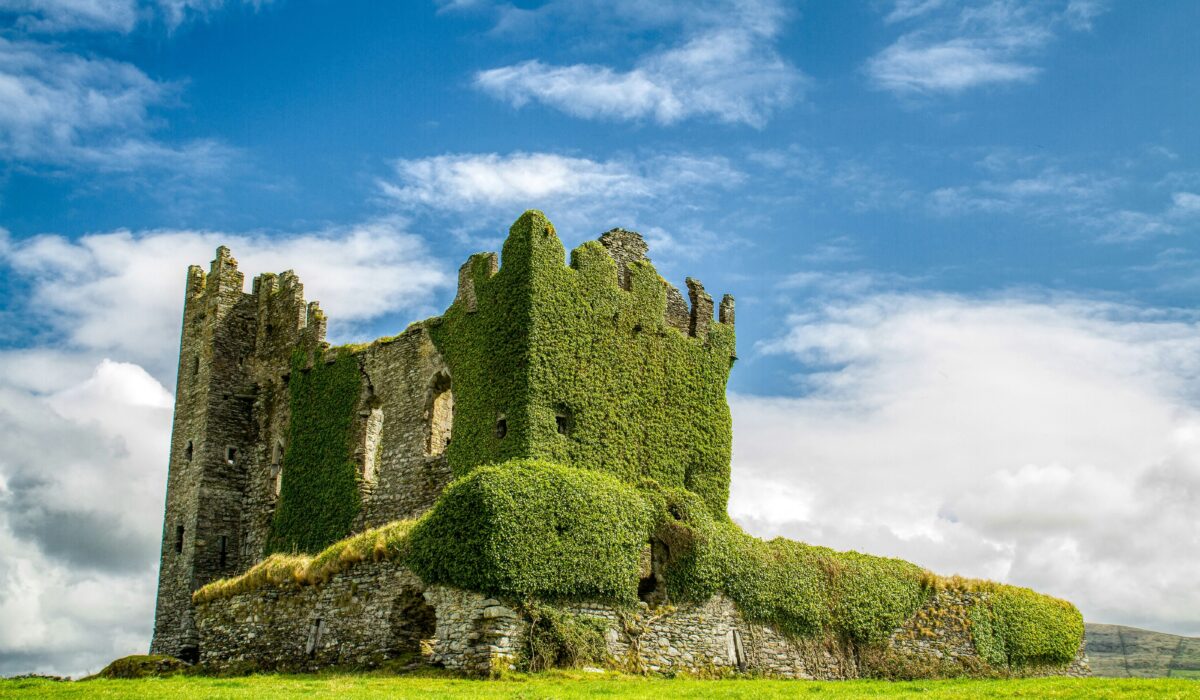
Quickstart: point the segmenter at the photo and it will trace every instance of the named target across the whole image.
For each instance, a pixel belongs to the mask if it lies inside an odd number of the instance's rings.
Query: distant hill
[[[1086,649],[1094,676],[1111,677],[1167,677],[1200,679],[1200,638],[1186,637],[1117,625],[1087,623],[1085,627]]]

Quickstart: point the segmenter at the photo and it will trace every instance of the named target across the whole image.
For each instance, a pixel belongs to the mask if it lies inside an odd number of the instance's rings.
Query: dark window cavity
[[[177,525],[175,541],[175,553],[182,553],[184,540],[185,529],[183,525]]]
[[[507,421],[505,416],[502,413],[497,419],[495,430],[495,434],[498,439],[503,439],[507,434]]]
[[[225,453],[225,459],[228,465],[232,465],[236,464],[238,451],[236,447],[231,446],[227,446]]]

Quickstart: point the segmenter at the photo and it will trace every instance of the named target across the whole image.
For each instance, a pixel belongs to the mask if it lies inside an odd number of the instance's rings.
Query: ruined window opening
[[[199,371],[200,367],[200,359],[199,354],[193,358],[193,362],[192,373],[193,377],[198,376]]]
[[[227,446],[225,452],[225,459],[228,465],[232,465],[236,464],[238,451],[236,447],[231,446]]]
[[[384,416],[381,408],[377,407],[371,409],[367,416],[364,439],[363,468],[362,478],[367,482],[374,482],[377,474],[377,457],[381,443]]]
[[[193,442],[189,440],[186,444],[184,456],[186,461],[190,462],[192,460],[194,448],[193,447]]]
[[[426,448],[426,454],[430,456],[438,456],[443,454],[450,443],[452,435],[454,408],[454,402],[450,378],[445,372],[437,374],[433,382],[427,412],[429,423]]]
[[[228,559],[227,540],[227,536],[221,536],[220,539],[219,562],[219,569],[226,569]]]
[[[177,554],[182,553],[184,540],[185,529],[183,525],[177,525],[175,543],[175,551]]]
[[[507,423],[506,418],[502,413],[497,419],[495,430],[495,437],[502,440],[507,434]]]
[[[572,413],[564,407],[559,407],[556,413],[555,421],[558,434],[566,436],[571,434],[574,424]]]
[[[659,605],[667,601],[666,587],[663,572],[669,558],[669,551],[665,542],[653,537],[642,553],[638,589],[639,599],[651,605]]]
[[[396,650],[400,652],[420,652],[422,642],[436,638],[436,610],[425,601],[422,590],[415,588],[403,589],[397,596],[390,611],[388,622],[392,630],[392,637],[396,642]]]

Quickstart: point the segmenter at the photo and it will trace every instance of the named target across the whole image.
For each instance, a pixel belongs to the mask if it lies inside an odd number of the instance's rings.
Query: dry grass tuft
[[[417,520],[398,520],[380,527],[365,531],[338,542],[314,556],[281,554],[274,554],[239,576],[215,581],[197,590],[193,595],[193,602],[199,604],[255,590],[269,585],[276,586],[292,585],[297,586],[324,584],[334,575],[360,562],[393,560],[402,557],[407,551],[409,533]]]

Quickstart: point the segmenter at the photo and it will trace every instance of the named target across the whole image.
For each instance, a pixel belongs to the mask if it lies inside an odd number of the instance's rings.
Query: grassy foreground
[[[273,698],[278,697],[337,698],[594,698],[791,698],[797,696],[839,698],[871,697],[940,699],[1001,698],[1200,698],[1200,682],[1174,679],[1079,679],[953,680],[901,682],[871,681],[824,682],[734,679],[730,680],[657,679],[576,672],[562,672],[509,678],[496,681],[469,680],[437,676],[303,675],[263,675],[235,678],[175,677],[132,680],[98,680],[63,682],[33,679],[0,681],[0,697],[175,698]]]

